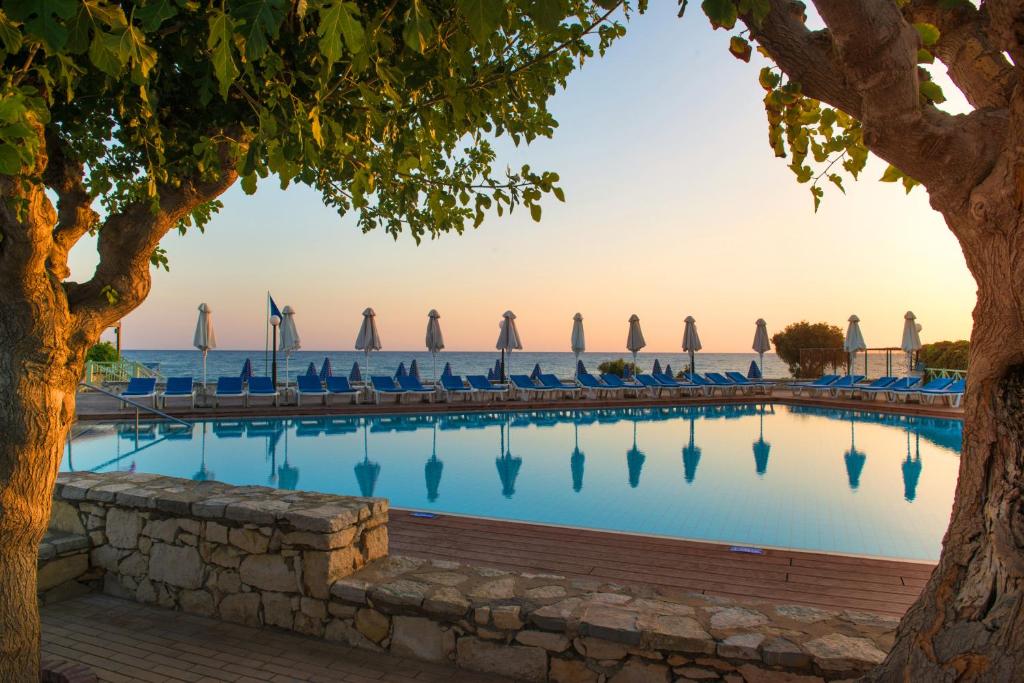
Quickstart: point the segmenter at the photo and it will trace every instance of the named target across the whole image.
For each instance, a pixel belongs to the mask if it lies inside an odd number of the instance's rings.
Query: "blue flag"
[[[283,318],[282,314],[280,310],[274,301],[272,297],[268,293],[268,297],[270,310],[270,316],[278,316],[279,318]]]

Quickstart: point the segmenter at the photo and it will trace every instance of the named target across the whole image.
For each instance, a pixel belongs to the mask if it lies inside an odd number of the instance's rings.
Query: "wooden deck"
[[[641,583],[672,591],[696,592],[780,603],[802,604],[834,610],[851,609],[901,617],[922,590],[933,568],[933,564],[767,549],[760,555],[730,551],[729,545],[445,515],[432,519],[414,517],[406,510],[392,510],[389,526],[392,553],[426,558],[453,560],[519,571],[597,578],[618,583]]]

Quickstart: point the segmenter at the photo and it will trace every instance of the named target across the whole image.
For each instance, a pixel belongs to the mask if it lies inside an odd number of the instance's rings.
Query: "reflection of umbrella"
[[[365,359],[368,373],[370,371],[369,356],[372,351],[379,351],[382,347],[380,338],[375,321],[375,313],[372,308],[367,307],[363,312],[363,319],[355,344],[355,349],[364,351]]]
[[[443,462],[438,459],[436,453],[436,442],[437,430],[435,421],[433,428],[433,440],[432,453],[430,459],[425,463],[424,474],[426,484],[428,501],[432,502],[436,501],[439,496],[439,486],[443,470]]]
[[[192,479],[195,481],[207,481],[212,479],[216,476],[212,471],[207,469],[205,462],[206,422],[203,422],[202,431],[201,462],[200,469],[193,475]]]
[[[436,310],[432,309],[428,314],[428,323],[426,331],[425,340],[426,350],[432,354],[433,378],[436,382],[437,377],[436,368],[437,355],[445,346],[442,333],[439,322],[440,315]]]
[[[915,431],[916,447],[915,457],[912,460],[910,450],[910,433],[908,429],[907,436],[907,453],[905,461],[901,464],[904,486],[904,491],[905,499],[909,502],[913,502],[916,497],[916,490],[922,469],[922,464],[920,459],[919,442],[920,436]]]
[[[578,376],[581,365],[580,356],[586,349],[584,328],[583,325],[583,317],[578,311],[573,318],[573,324],[570,343],[570,348],[576,358],[577,374]]]
[[[278,487],[282,489],[291,490],[296,490],[299,476],[299,469],[290,465],[288,461],[288,437],[287,428],[284,430],[285,442],[285,452],[284,461],[278,468]],[[273,443],[276,445],[279,433],[273,437]]]
[[[509,426],[509,438],[508,447],[506,451],[504,432],[507,424],[502,424],[500,428],[501,439],[499,456],[496,460],[496,465],[499,477],[502,484],[502,495],[507,498],[511,498],[515,493],[515,482],[522,464],[522,459],[518,457],[512,457],[510,450],[511,430]]]
[[[765,441],[763,437],[763,429],[764,405],[762,405],[760,415],[760,424],[759,439],[753,443],[753,453],[755,461],[756,472],[759,476],[763,476],[766,472],[770,452],[771,444]]]
[[[354,470],[359,486],[361,494],[365,497],[372,497],[380,473],[381,467],[379,463],[369,461],[368,456],[368,442],[366,422],[364,420],[364,461],[356,464]]]
[[[695,374],[695,353],[701,350],[702,347],[697,330],[695,320],[692,316],[686,316],[685,321],[684,334],[682,342],[682,347],[685,352],[689,353],[690,361],[690,372]]]
[[[578,438],[578,424],[574,424],[575,446],[570,461],[570,467],[572,476],[573,490],[578,493],[582,489],[585,463],[585,454],[579,449]]]
[[[845,464],[848,475],[848,479],[851,490],[856,490],[859,486],[859,480],[866,461],[866,454],[855,449],[854,434],[854,421],[851,417],[851,448],[844,455]]]
[[[632,314],[629,319],[626,347],[633,357],[633,371],[626,374],[630,375],[635,374],[636,370],[637,356],[639,351],[646,346],[640,325],[639,318],[636,314]]]
[[[765,352],[769,351],[771,347],[769,339],[765,320],[758,318],[755,323],[756,327],[755,334],[752,345],[752,349],[759,355],[759,377],[763,377],[763,357]]]
[[[691,417],[690,422],[689,444],[682,449],[682,457],[684,468],[684,480],[691,485],[695,478],[696,472],[701,456],[701,449],[695,446],[695,418]]]
[[[634,419],[633,426],[633,446],[627,453],[627,464],[629,484],[633,488],[638,488],[640,477],[643,465],[646,458],[645,454],[638,449],[636,433],[637,429],[637,423]]]
[[[284,430],[275,428],[273,432],[266,434],[267,438],[266,451],[266,457],[270,462],[270,473],[268,477],[268,483],[272,485],[276,484],[278,480],[278,469],[276,465],[276,449],[282,433]]]

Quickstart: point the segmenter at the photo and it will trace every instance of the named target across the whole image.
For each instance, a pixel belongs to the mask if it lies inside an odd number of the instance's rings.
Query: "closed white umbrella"
[[[294,319],[294,309],[286,305],[282,310],[282,320],[280,330],[280,335],[279,350],[285,354],[286,360],[285,389],[289,384],[289,375],[290,355],[301,348],[301,343]]]
[[[685,323],[684,334],[682,342],[682,347],[685,352],[689,353],[690,359],[690,372],[695,374],[695,353],[701,350],[702,347],[697,330],[695,319],[691,316],[687,316],[684,321]]]
[[[637,357],[638,352],[647,345],[646,344],[640,325],[639,317],[634,313],[629,319],[629,324],[626,345],[627,350],[631,352],[633,356],[634,375],[636,371]]]
[[[860,318],[855,315],[851,315],[848,320],[849,323],[844,344],[844,349],[849,355],[849,368],[852,370],[856,353],[859,351],[864,351],[867,347],[859,326]]]
[[[513,350],[520,350],[523,348],[519,334],[515,322],[516,316],[512,311],[508,310],[503,315],[500,325],[499,337],[496,343],[496,349],[509,354],[509,364],[510,362],[510,355]]]
[[[912,370],[913,353],[921,348],[922,344],[920,340],[919,331],[920,326],[916,324],[916,317],[912,311],[907,311],[904,317],[904,323],[901,347],[907,354],[907,363],[908,373]]]
[[[205,303],[201,303],[198,308],[199,314],[194,337],[193,345],[202,352],[203,364],[203,380],[204,392],[207,381],[207,355],[209,350],[216,348],[217,344],[213,327],[210,307]]]
[[[355,344],[355,349],[364,351],[368,378],[370,369],[369,358],[370,353],[381,349],[381,342],[375,320],[375,313],[372,308],[366,308],[363,312],[363,319]]]
[[[756,328],[755,335],[753,341],[752,349],[759,354],[759,366],[762,378],[764,378],[763,356],[765,352],[769,351],[771,347],[765,319],[758,319],[755,324]]]
[[[436,359],[437,353],[444,349],[445,346],[439,321],[440,315],[436,310],[432,309],[428,314],[428,323],[426,331],[425,341],[426,349],[432,354],[433,362],[433,378],[436,383],[437,378],[436,367]]]
[[[571,350],[574,354],[576,362],[575,365],[574,375],[578,375],[579,361],[579,357],[586,350],[585,337],[583,323],[583,317],[578,311],[573,318],[573,324],[571,336]]]

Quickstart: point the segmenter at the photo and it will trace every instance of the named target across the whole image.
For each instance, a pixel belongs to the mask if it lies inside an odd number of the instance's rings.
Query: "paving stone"
[[[644,615],[640,620],[639,624],[643,631],[644,640],[648,647],[655,649],[663,649],[684,652],[682,653],[709,655],[715,653],[715,642],[699,622],[694,617],[669,615]]]
[[[357,604],[366,604],[367,598],[367,590],[370,584],[362,580],[350,578],[346,578],[335,582],[331,587],[331,594],[345,601]]]
[[[718,644],[717,651],[719,656],[731,659],[750,660],[761,660],[759,647],[766,637],[763,633],[741,633],[731,635]]]
[[[545,650],[537,647],[499,645],[472,637],[463,637],[457,641],[457,663],[459,667],[475,671],[497,674],[527,681],[544,682],[547,677],[547,655]]]
[[[768,617],[758,611],[737,607],[733,607],[717,611],[711,616],[710,623],[712,629],[721,630],[758,627],[769,622]]]
[[[803,623],[815,623],[827,620],[836,616],[835,613],[813,607],[798,605],[783,605],[775,607],[775,613],[782,617]]]
[[[535,610],[529,614],[529,621],[542,629],[551,631],[562,632],[568,631],[570,626],[574,627],[577,620],[575,615],[582,602],[579,598],[570,598]]]
[[[637,625],[637,613],[604,606],[591,606],[586,608],[580,620],[580,633],[630,645],[638,645],[641,640],[641,633]]]
[[[885,654],[868,639],[852,637],[837,633],[832,633],[803,643],[804,649],[813,659],[815,665],[827,674],[865,671],[885,660]]]
[[[424,601],[429,588],[426,584],[403,579],[372,587],[369,592],[369,596],[374,604],[386,608],[395,609],[419,607]]]
[[[443,587],[434,591],[424,600],[423,607],[428,613],[442,617],[453,618],[460,618],[464,616],[470,607],[470,603],[457,589],[449,587]]]
[[[782,637],[773,637],[762,643],[761,648],[761,657],[763,662],[770,666],[784,666],[792,668],[802,668],[808,666],[811,660],[810,656],[794,643]]]
[[[516,634],[515,640],[523,645],[539,647],[549,651],[558,653],[563,652],[569,648],[570,642],[569,638],[564,635],[540,631],[524,630]]]
[[[505,576],[479,585],[470,590],[469,597],[478,600],[490,600],[509,599],[515,597],[515,577],[511,576]]]

